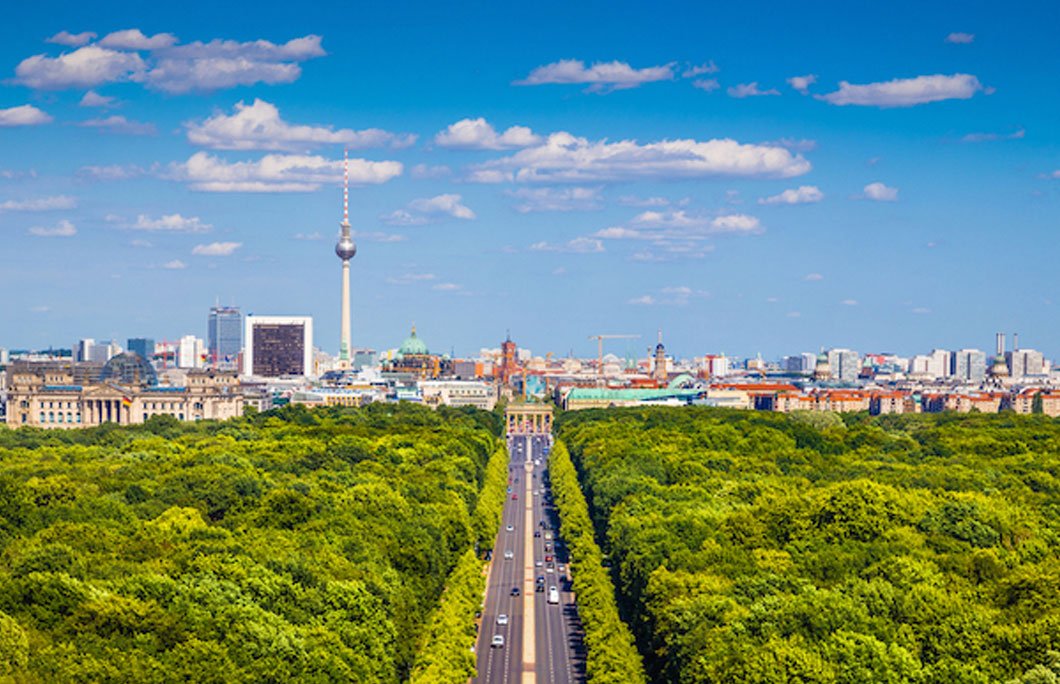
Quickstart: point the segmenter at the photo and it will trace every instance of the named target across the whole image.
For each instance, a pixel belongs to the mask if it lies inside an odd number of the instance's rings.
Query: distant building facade
[[[247,315],[244,320],[244,335],[245,341],[243,374],[261,377],[299,376],[313,377],[313,322],[311,317],[301,316],[265,316]]]
[[[127,351],[137,354],[150,362],[153,359],[155,351],[155,341],[150,338],[131,338],[127,340]]]
[[[237,362],[239,354],[243,347],[243,325],[242,316],[238,307],[217,307],[211,307],[208,319],[207,350],[209,365],[216,367],[233,367]]]
[[[170,415],[182,421],[210,419],[222,420],[242,415],[243,399],[235,374],[210,371],[192,371],[185,387],[164,387],[106,382],[75,384],[75,375],[71,370],[24,365],[11,369],[7,423],[12,428],[23,426],[66,429],[97,426],[107,422],[122,424],[139,424],[156,415]]]
[[[860,371],[860,359],[857,352],[847,349],[832,349],[827,352],[827,357],[831,378],[836,380],[853,382],[858,379]]]
[[[950,375],[955,378],[966,382],[981,383],[986,377],[986,354],[982,351],[975,349],[962,349],[950,353]]]

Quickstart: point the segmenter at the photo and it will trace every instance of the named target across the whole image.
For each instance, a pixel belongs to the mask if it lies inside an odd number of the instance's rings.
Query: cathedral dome
[[[416,336],[415,328],[413,326],[410,336],[400,345],[399,352],[403,357],[410,355],[428,355],[428,350],[424,342]]]

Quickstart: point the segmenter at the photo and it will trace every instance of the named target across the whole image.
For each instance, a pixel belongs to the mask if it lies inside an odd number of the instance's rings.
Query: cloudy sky
[[[359,250],[352,267],[354,344],[386,349],[399,343],[413,322],[432,350],[467,354],[511,336],[539,353],[595,355],[591,333],[642,334],[630,349],[642,356],[660,327],[669,348],[682,357],[714,352],[771,357],[830,346],[911,354],[934,348],[991,347],[994,331],[1019,332],[1025,345],[1060,357],[1055,231],[1060,217],[1059,55],[1054,36],[1060,14],[1055,3],[1009,3],[1003,13],[972,2],[955,11],[901,2],[868,11],[845,2],[780,5],[681,3],[464,3],[458,10],[441,3],[366,3],[356,8],[192,2],[168,12],[139,3],[7,9],[0,38],[0,347],[68,346],[78,338],[205,336],[207,310],[218,298],[253,313],[314,315],[318,346],[334,353],[338,345],[340,263],[332,251],[342,212],[343,149],[349,150],[351,220]]]

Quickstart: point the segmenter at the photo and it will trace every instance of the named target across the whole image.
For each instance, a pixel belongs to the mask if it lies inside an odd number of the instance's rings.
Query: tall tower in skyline
[[[350,310],[350,260],[356,253],[356,246],[351,237],[350,226],[348,219],[348,150],[344,150],[344,182],[343,195],[344,205],[343,220],[341,224],[342,233],[335,247],[336,254],[342,261],[341,327],[340,360],[348,361],[350,357],[350,341],[351,333]]]

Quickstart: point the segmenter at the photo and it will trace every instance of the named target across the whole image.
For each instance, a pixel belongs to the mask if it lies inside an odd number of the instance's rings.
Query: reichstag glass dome
[[[128,385],[141,385],[154,386],[158,384],[156,372],[147,360],[135,352],[125,352],[114,357],[107,362],[102,371],[101,378],[102,383],[108,381]]]

